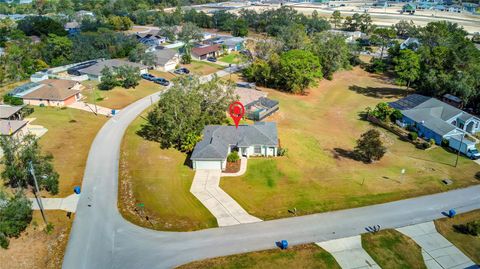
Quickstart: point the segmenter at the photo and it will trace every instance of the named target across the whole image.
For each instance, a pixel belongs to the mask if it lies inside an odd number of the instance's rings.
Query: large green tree
[[[174,81],[174,85],[165,93],[161,97],[159,101],[154,108],[147,116],[147,121],[138,133],[148,140],[159,142],[162,148],[168,148],[173,147],[183,151],[190,152],[201,137],[201,132],[205,125],[214,124],[223,124],[227,122],[226,113],[229,104],[234,100],[233,91],[233,85],[228,82],[222,81],[216,77],[207,83],[201,84],[198,77],[180,77]]]
[[[384,53],[385,48],[389,45],[393,38],[395,38],[396,34],[394,29],[390,28],[378,28],[373,31],[372,41],[373,41],[381,46],[381,52],[380,59],[383,59]]]
[[[331,24],[333,24],[335,29],[337,29],[342,23],[342,19],[340,11],[336,10],[332,13],[332,15],[329,20]]]
[[[34,186],[34,180],[32,175],[30,172],[30,164],[33,166],[40,189],[46,190],[53,194],[58,194],[58,181],[59,175],[54,169],[52,162],[54,157],[50,154],[42,154],[37,138],[33,135],[29,134],[22,137],[8,136],[0,136],[0,145],[4,153],[1,163],[4,165],[4,169],[1,174],[1,176],[5,183],[13,188]]]
[[[361,135],[360,139],[357,140],[357,145],[355,149],[356,154],[358,154],[360,158],[366,162],[370,163],[374,161],[379,160],[383,157],[386,152],[386,148],[384,147],[380,137],[380,132],[375,129],[371,129]]]
[[[49,34],[48,37],[43,39],[40,48],[42,56],[46,63],[53,66],[58,66],[67,64],[71,63],[72,56],[73,52],[73,43],[68,37],[62,36],[58,36],[54,34]]]
[[[400,83],[406,85],[408,89],[413,81],[419,78],[420,72],[420,58],[418,54],[411,50],[407,49],[400,51],[399,55],[393,59],[395,65],[394,69]]]
[[[345,40],[344,36],[328,33],[319,33],[313,40],[312,45],[314,54],[318,56],[322,69],[323,74],[325,78],[331,79],[334,72],[340,69],[350,67],[351,50]]]
[[[14,195],[9,195],[1,189],[0,191],[0,246],[3,248],[8,248],[9,242],[8,238],[14,237],[18,237],[22,231],[24,231],[32,219],[31,201],[25,197],[23,191],[16,191]]]

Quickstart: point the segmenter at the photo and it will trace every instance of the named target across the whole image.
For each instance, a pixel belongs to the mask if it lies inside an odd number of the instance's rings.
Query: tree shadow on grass
[[[192,152],[189,152],[189,154],[188,152],[184,161],[183,165],[187,166],[193,169],[193,164],[191,160],[191,158]]]
[[[332,153],[334,158],[337,159],[345,158],[361,162],[365,163],[369,163],[363,159],[358,153],[353,150],[348,150],[340,148],[335,148],[331,151]]]
[[[349,86],[349,90],[354,91],[358,93],[369,97],[382,98],[397,98],[406,96],[409,92],[403,89],[398,88],[384,87],[362,87],[355,85],[351,85],[353,86]]]

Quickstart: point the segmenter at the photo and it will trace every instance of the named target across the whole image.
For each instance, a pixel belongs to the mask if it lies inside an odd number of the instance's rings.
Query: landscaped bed
[[[221,187],[251,214],[262,219],[271,219],[291,216],[288,209],[297,208],[297,214],[307,214],[380,203],[433,193],[480,183],[474,176],[479,170],[480,166],[467,158],[461,157],[457,168],[453,167],[457,156],[439,147],[426,151],[418,149],[410,143],[402,141],[394,134],[361,119],[360,113],[382,101],[393,101],[408,94],[405,89],[394,85],[385,77],[368,73],[359,68],[355,68],[351,71],[338,72],[332,81],[324,80],[306,96],[292,95],[269,89],[262,89],[269,92],[269,98],[280,101],[281,110],[266,120],[277,122],[279,135],[282,144],[288,151],[287,156],[267,159],[249,159],[246,175],[221,181]],[[387,152],[383,159],[372,164],[366,164],[350,158],[355,142],[361,134],[371,128],[376,128],[381,132]],[[441,180],[446,178],[453,179],[453,184],[448,186],[442,185]],[[405,175],[400,174],[405,168]]]
[[[426,268],[421,251],[421,249],[413,240],[406,236],[395,230],[385,230],[375,233],[362,234],[362,246],[381,268],[398,269],[404,268],[417,269],[421,269]]]
[[[453,218],[446,218],[440,219],[435,221],[435,225],[438,232],[442,234],[443,236],[457,247],[466,255],[474,261],[475,263],[480,264],[480,237],[478,236],[471,235],[458,232],[454,227],[454,225],[463,225],[470,222],[476,221],[480,223],[480,210],[477,210],[466,213],[457,215]]]
[[[335,260],[332,255],[316,245],[312,244],[291,247],[286,250],[280,250],[278,249],[248,253],[216,258],[193,262],[179,267],[177,268],[186,269],[195,269],[206,268],[215,269],[252,268],[272,269],[283,268],[314,268],[319,269],[323,268],[328,269],[335,269],[340,267]]]
[[[185,231],[203,229],[217,226],[216,220],[210,213],[190,192],[190,188],[195,172],[189,167],[184,164],[188,161],[187,155],[174,149],[161,149],[158,143],[145,140],[136,133],[145,120],[141,118],[137,118],[126,131],[121,149],[119,195],[119,210],[126,219],[138,225],[154,229],[165,230]]]

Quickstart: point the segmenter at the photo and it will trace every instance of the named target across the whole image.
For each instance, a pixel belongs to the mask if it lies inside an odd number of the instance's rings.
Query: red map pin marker
[[[229,107],[229,113],[235,124],[235,125],[237,129],[240,121],[243,117],[245,113],[245,109],[242,103],[238,101],[234,101],[236,102],[231,103]]]

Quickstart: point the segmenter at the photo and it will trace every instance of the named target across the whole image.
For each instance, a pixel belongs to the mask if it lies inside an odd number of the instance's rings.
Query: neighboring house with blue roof
[[[256,156],[277,156],[279,144],[276,123],[270,122],[258,122],[253,125],[239,125],[237,129],[235,126],[207,125],[202,132],[203,136],[202,140],[197,143],[191,156],[193,169],[219,169],[223,170],[226,168],[227,156],[233,151],[237,151],[240,155],[245,157]]]
[[[450,105],[433,98],[417,94],[413,94],[394,102],[390,103],[390,106],[401,111],[403,118],[397,123],[403,127],[409,126],[417,131],[420,137],[427,139],[434,139],[437,144],[441,144],[443,139],[447,140],[451,137],[467,133],[475,134],[474,133],[480,132],[480,119],[468,113]]]

